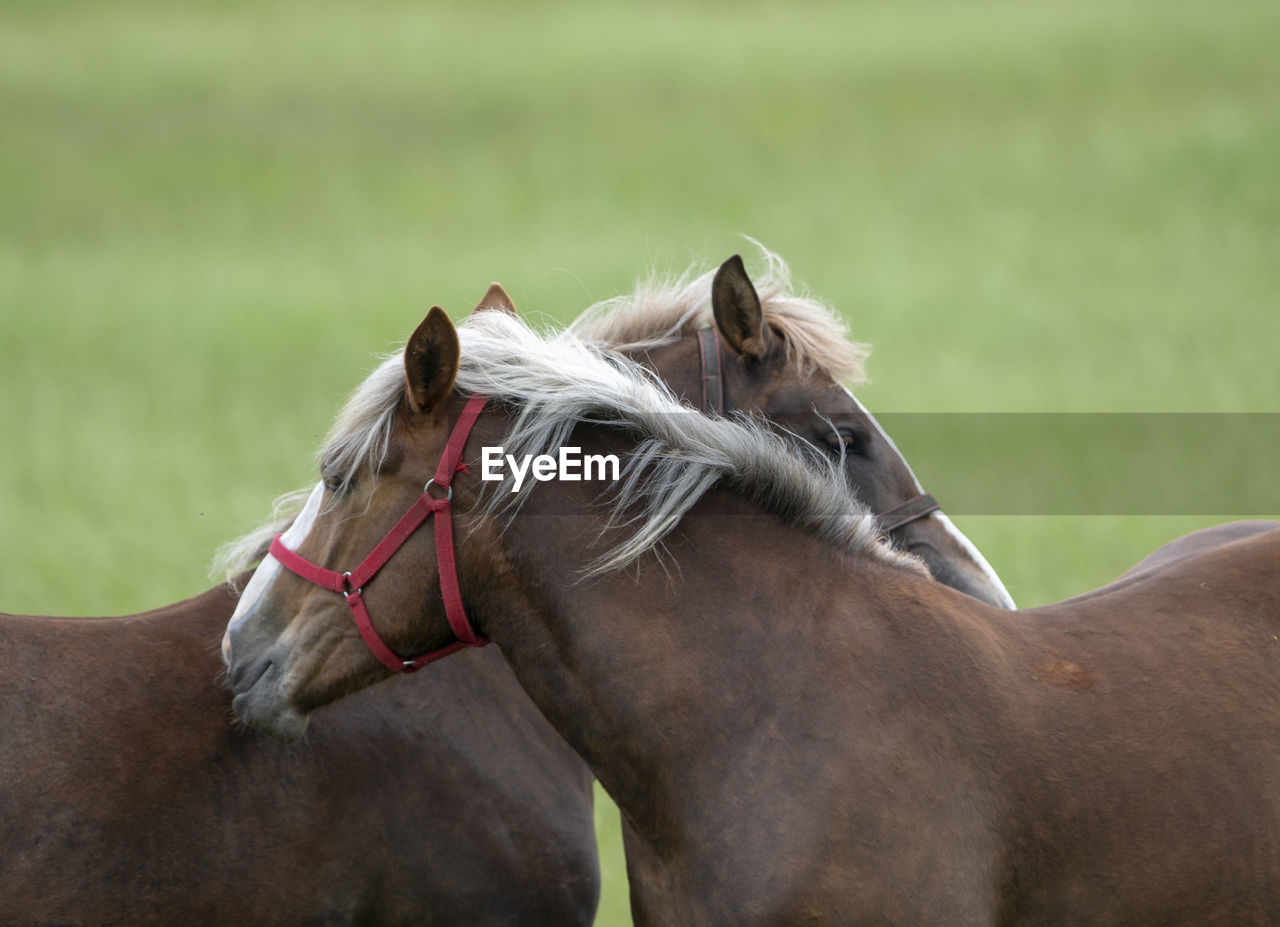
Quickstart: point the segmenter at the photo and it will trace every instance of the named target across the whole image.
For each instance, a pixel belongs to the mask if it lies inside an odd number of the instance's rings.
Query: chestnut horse
[[[133,617],[79,619],[0,615],[0,643],[11,658],[0,671],[0,766],[7,784],[0,807],[0,922],[90,924],[118,921],[165,924],[188,918],[206,922],[279,923],[500,923],[533,918],[556,923],[589,923],[599,892],[588,770],[533,709],[496,650],[465,654],[428,674],[332,707],[301,749],[287,750],[226,725],[228,705],[215,648],[237,601],[232,587],[219,587],[187,601]],[[737,261],[728,263],[719,278],[737,280],[732,300],[712,291],[710,275],[663,300],[647,291],[644,306],[609,307],[610,336],[601,327],[605,314],[593,313],[597,340],[642,332],[652,342],[668,319],[764,327],[770,351],[746,358],[737,339],[724,339],[724,409],[789,415],[787,425],[837,457],[843,452],[847,479],[870,501],[896,511],[893,536],[923,552],[940,577],[996,602],[1008,596],[978,554],[940,515],[900,508],[920,494],[910,468],[848,392],[835,388],[832,370],[856,373],[839,359],[858,355],[824,308],[790,295],[775,259],[761,301]],[[649,360],[660,375],[682,383],[697,377],[697,359],[682,355],[678,332]],[[78,679],[73,691],[30,670],[54,658]],[[510,300],[498,286],[477,307],[510,309]],[[121,686],[122,666],[147,684]],[[249,877],[254,889],[227,891]],[[333,821],[344,822],[340,836],[327,831]]]
[[[877,516],[877,524],[897,547],[918,554],[937,580],[999,607],[1014,608],[1013,600],[984,558],[927,494],[890,437],[843,383],[863,381],[864,346],[850,341],[836,317],[822,303],[794,294],[785,262],[762,247],[764,273],[753,282],[736,254],[713,273],[670,284],[650,283],[632,294],[590,308],[570,326],[579,337],[635,358],[657,372],[678,397],[714,414],[738,413],[758,416],[827,453],[842,470],[846,483]],[[652,859],[625,814],[621,822],[633,906],[638,912],[666,907],[661,880],[648,871]]]
[[[65,925],[214,923],[265,924],[517,924],[536,918],[549,923],[590,924],[600,892],[590,772],[527,700],[497,649],[460,655],[460,664],[332,708],[304,745],[291,749],[229,725],[229,700],[217,644],[237,603],[234,582],[165,608],[115,619],[0,615],[0,842],[0,923]]]
[[[785,262],[762,247],[764,273],[753,283],[736,254],[714,272],[687,281],[638,287],[636,293],[589,308],[570,328],[580,337],[631,357],[654,369],[678,396],[709,412],[760,416],[827,453],[842,466],[848,487],[877,515],[879,525],[897,547],[918,554],[937,580],[1000,607],[1014,608],[1014,602],[993,569],[925,491],[894,442],[843,383],[862,381],[866,347],[849,340],[840,322],[823,303],[794,294]]]
[[[217,641],[237,601],[225,584],[166,608],[122,618],[64,618],[0,615],[0,842],[0,923],[41,925],[308,924],[520,924],[535,916],[549,923],[591,924],[599,895],[590,773],[525,698],[497,649],[464,654],[421,679],[404,679],[326,709],[304,744],[287,747],[231,724]]]
[[[1027,612],[1003,611],[929,580],[920,562],[883,544],[871,513],[839,491],[841,478],[753,424],[684,413],[671,395],[620,359],[603,356],[568,337],[543,338],[501,313],[472,317],[457,335],[444,313],[433,309],[404,350],[366,380],[326,448],[311,509],[272,550],[289,571],[260,571],[250,583],[224,639],[236,713],[254,728],[296,738],[314,709],[392,675],[382,658],[453,650],[460,640],[496,640],[532,701],[585,759],[631,823],[661,907],[637,910],[637,920],[666,924],[1109,924],[1230,925],[1280,923],[1280,584],[1280,531],[1222,543],[1096,596]],[[549,454],[570,440],[588,454],[614,454],[626,462],[616,485],[549,479],[517,493],[477,478],[482,446],[517,454]]]

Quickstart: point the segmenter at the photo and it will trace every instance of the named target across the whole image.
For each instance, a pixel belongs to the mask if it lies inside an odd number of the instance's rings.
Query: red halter
[[[475,632],[465,614],[457,575],[451,517],[452,479],[455,473],[466,468],[460,462],[469,433],[487,401],[487,396],[477,394],[470,397],[450,436],[435,475],[425,486],[422,494],[368,556],[351,572],[342,573],[320,567],[284,546],[278,534],[271,543],[270,552],[283,566],[304,579],[344,596],[363,639],[377,658],[392,671],[409,673],[465,647],[486,645],[489,641]],[[446,616],[457,641],[435,651],[410,659],[400,657],[389,648],[374,629],[362,594],[364,588],[401,547],[434,513],[438,570]],[[430,494],[433,485],[447,494],[440,499]]]

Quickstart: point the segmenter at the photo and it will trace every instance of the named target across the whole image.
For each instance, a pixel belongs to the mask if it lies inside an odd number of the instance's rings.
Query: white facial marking
[[[1005,608],[1016,609],[1016,604],[996,573],[973,543],[964,535],[944,513],[938,510],[927,516],[938,520],[945,530],[970,558],[997,591]],[[907,469],[915,485],[917,491],[923,494],[924,490],[918,479],[890,436],[884,430],[869,410],[862,405],[847,387],[842,387],[854,403],[866,416],[881,437],[893,451]]]
[[[1012,610],[1017,608],[1016,604],[996,573],[976,547],[951,521],[942,511],[933,511],[928,517],[939,519],[942,525],[949,535],[962,547],[983,573],[998,593],[1003,607]]]
[[[268,554],[248,582],[228,623],[228,632],[251,611],[279,574],[281,566],[275,558]],[[324,492],[323,483],[317,483],[302,510],[291,525],[281,536],[282,543],[290,550],[296,550],[306,538],[319,513]],[[225,659],[229,654],[229,633],[223,638],[223,653]]]

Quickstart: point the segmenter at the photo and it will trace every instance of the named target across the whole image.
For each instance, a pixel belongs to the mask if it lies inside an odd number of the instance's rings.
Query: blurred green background
[[[309,457],[344,394],[438,302],[460,318],[496,278],[524,311],[563,320],[650,272],[717,263],[754,236],[789,260],[796,278],[845,313],[856,336],[876,346],[863,398],[872,409],[906,412],[1280,412],[1280,174],[1280,5],[1262,0],[1061,2],[523,3],[5,2],[0,21],[0,609],[18,612],[106,614],[139,611],[199,592],[216,545],[262,521],[274,496],[314,480]],[[1161,543],[1214,517],[981,517],[957,518],[1024,606],[1050,601],[1103,584]],[[606,886],[600,924],[629,923],[614,810],[600,803]],[[924,480],[964,463],[964,449],[922,460],[903,447]],[[1233,451],[1187,445],[1187,455]]]

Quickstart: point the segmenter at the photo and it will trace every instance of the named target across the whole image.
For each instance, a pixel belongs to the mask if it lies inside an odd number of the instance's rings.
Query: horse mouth
[[[307,727],[307,717],[293,708],[289,701],[283,685],[283,675],[276,664],[267,661],[252,681],[245,686],[243,676],[234,687],[236,691],[232,701],[232,708],[237,719],[250,728],[285,743],[292,743],[301,738]]]

